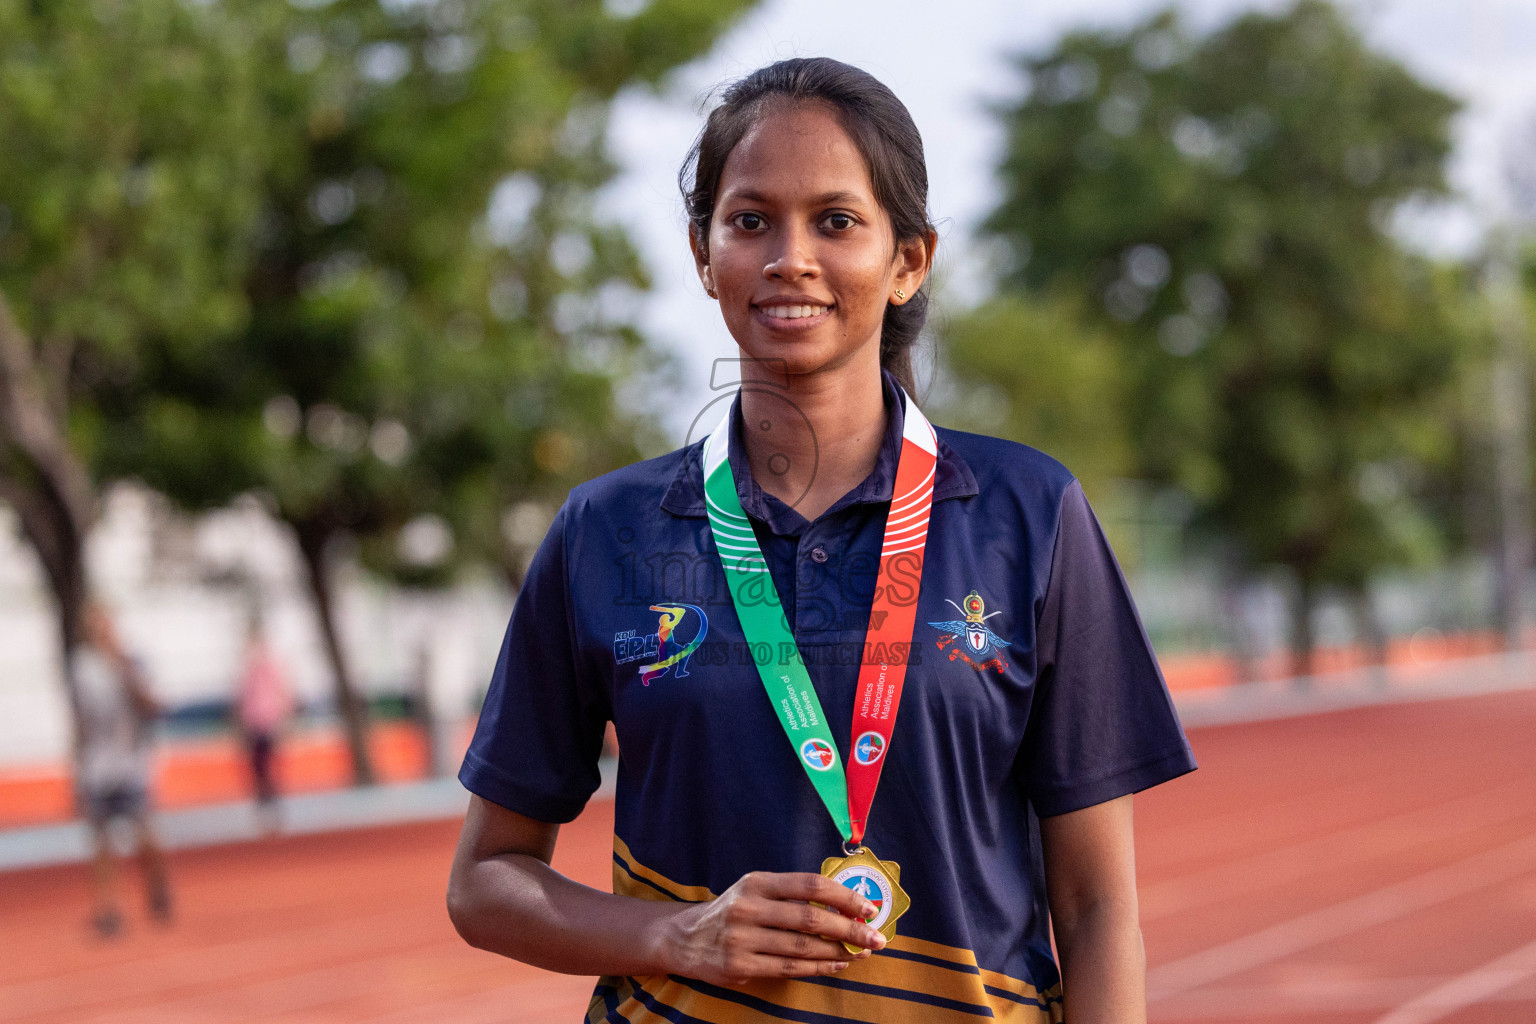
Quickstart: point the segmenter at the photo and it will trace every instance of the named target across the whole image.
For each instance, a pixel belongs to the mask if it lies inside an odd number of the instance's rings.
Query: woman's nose
[[[780,233],[779,245],[764,269],[764,277],[785,280],[795,280],[815,275],[819,270],[804,230],[787,229]]]

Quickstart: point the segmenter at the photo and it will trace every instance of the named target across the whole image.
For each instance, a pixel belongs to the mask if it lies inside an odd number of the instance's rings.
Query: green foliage
[[[112,472],[134,473],[192,508],[218,505],[242,490],[270,492],[281,515],[305,531],[361,534],[368,562],[414,582],[440,582],[456,560],[490,558],[516,574],[522,554],[505,543],[501,514],[518,498],[556,499],[575,482],[637,458],[637,425],[619,412],[614,383],[655,361],[631,323],[634,296],[649,283],[626,237],[594,214],[595,193],[615,172],[604,151],[607,105],[619,87],[656,81],[676,64],[700,53],[745,5],[731,1],[659,0],[631,18],[613,17],[600,3],[563,0],[448,0],[411,4],[350,0],[298,8],[280,0],[227,0],[224,12],[240,26],[254,65],[262,163],[258,240],[242,288],[251,313],[240,329],[203,354],[156,346],[147,370],[105,399]],[[443,565],[399,557],[395,531],[426,514],[448,526],[456,543]]]
[[[1036,447],[1072,468],[1095,504],[1108,497],[1112,481],[1129,475],[1133,467],[1125,405],[1126,386],[1114,342],[1102,331],[1085,325],[1079,304],[1063,296],[1036,300],[1006,293],[950,323],[945,332],[943,350],[946,370],[959,386],[946,415],[956,426],[1017,440]]]
[[[29,337],[44,385],[61,411],[101,380],[129,377],[138,371],[139,345],[152,334],[169,350],[198,350],[243,321],[247,306],[239,286],[256,209],[261,154],[252,86],[258,72],[242,39],[209,11],[172,0],[34,3],[0,0],[0,289]],[[88,447],[95,435],[89,415],[75,420],[77,439]]]
[[[1182,487],[1196,502],[1196,525],[1235,543],[1248,564],[1287,564],[1308,585],[1325,581],[1360,587],[1373,567],[1425,558],[1435,550],[1438,532],[1414,491],[1453,451],[1443,421],[1456,410],[1448,390],[1467,340],[1459,325],[1457,285],[1396,242],[1389,222],[1403,202],[1441,195],[1454,100],[1420,83],[1396,62],[1370,51],[1350,24],[1328,3],[1305,0],[1279,14],[1247,14],[1206,38],[1191,38],[1174,13],[1164,13],[1124,33],[1074,33],[1045,55],[1020,60],[1031,84],[1026,97],[1000,111],[1007,131],[1003,198],[987,226],[1012,256],[1002,287],[1013,294],[1070,293],[1113,340],[1124,383],[1135,469],[1147,479]]]

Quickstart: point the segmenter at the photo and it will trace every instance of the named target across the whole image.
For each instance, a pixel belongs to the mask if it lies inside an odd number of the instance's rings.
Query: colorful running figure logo
[[[703,638],[710,630],[710,619],[698,605],[651,605],[651,610],[661,614],[656,626],[656,662],[641,666],[641,682],[650,687],[653,679],[659,679],[674,668],[673,676],[680,679],[688,674],[688,660],[703,642]],[[678,625],[690,611],[699,618],[699,628],[688,643],[680,643],[673,637]]]
[[[870,731],[860,735],[854,743],[854,756],[858,763],[864,765],[869,765],[879,760],[885,749],[885,740],[876,732]]]
[[[800,748],[800,755],[805,763],[817,771],[828,771],[836,764],[836,753],[829,743],[819,739],[813,738],[804,742]]]

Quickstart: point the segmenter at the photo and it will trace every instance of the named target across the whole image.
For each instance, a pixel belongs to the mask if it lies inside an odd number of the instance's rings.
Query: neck
[[[770,372],[754,373],[752,361],[745,361],[743,376],[771,386],[744,389],[741,396],[746,454],[754,480],[768,493],[793,506],[806,520],[813,520],[869,475],[876,465],[887,422],[877,356],[872,366],[862,359],[814,374],[775,376]]]

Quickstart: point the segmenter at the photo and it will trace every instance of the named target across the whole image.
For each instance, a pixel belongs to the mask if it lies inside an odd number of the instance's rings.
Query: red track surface
[[[1444,702],[1367,708],[1308,718],[1198,730],[1191,735],[1203,770],[1137,798],[1138,849],[1153,1021],[1338,1024],[1531,1024],[1536,1012],[1536,692]],[[295,839],[182,854],[175,861],[180,919],[169,931],[152,928],[135,915],[128,936],[109,945],[86,938],[87,890],[82,869],[50,869],[0,876],[0,1021],[53,1022],[501,1022],[573,1024],[581,1018],[590,981],[551,975],[463,947],[445,919],[442,897],[455,822]],[[556,866],[591,884],[607,886],[611,805],[598,803],[562,834]]]

